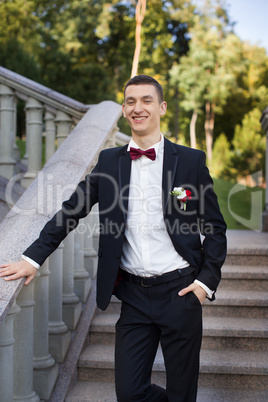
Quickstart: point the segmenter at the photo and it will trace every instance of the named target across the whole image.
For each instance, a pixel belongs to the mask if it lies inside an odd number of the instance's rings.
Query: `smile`
[[[133,117],[134,121],[138,121],[136,122],[142,121],[148,118],[145,116],[141,117],[137,117],[135,116]]]

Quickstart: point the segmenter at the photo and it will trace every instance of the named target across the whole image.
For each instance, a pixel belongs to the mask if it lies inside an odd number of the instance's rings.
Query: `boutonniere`
[[[190,190],[186,190],[182,187],[174,187],[173,191],[170,194],[177,197],[177,198],[180,202],[180,208],[186,211],[186,208],[187,200],[192,198],[191,196],[191,192]]]

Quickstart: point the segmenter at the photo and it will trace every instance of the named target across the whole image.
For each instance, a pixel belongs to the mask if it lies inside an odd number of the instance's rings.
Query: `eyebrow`
[[[153,100],[153,96],[149,95],[146,95],[141,98],[144,100],[148,99]],[[125,101],[128,102],[126,101],[133,100],[137,99],[131,96],[130,96],[128,97],[127,97]]]

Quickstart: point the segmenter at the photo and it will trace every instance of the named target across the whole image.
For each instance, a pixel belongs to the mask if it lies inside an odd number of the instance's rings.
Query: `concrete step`
[[[246,289],[242,290],[238,289],[237,290],[231,289],[219,289],[216,294],[216,300],[212,302],[205,300],[203,307],[203,316],[237,317],[250,318],[268,318],[268,292],[264,290],[254,290]],[[117,299],[114,296],[106,312],[114,314],[115,313],[119,313],[121,308],[121,302]]]
[[[268,318],[268,308],[267,310],[268,302],[268,295],[266,291],[248,290],[238,290],[234,291],[233,289],[219,289],[216,294],[216,299],[213,303],[206,300],[203,306],[203,316],[211,316],[232,317],[255,318]]]
[[[266,266],[268,265],[268,233],[261,232],[261,233],[256,232],[252,231],[242,230],[227,230],[227,246],[228,244],[227,257],[225,263],[225,265]]]
[[[197,402],[253,402],[251,401],[260,402],[267,402],[267,391],[255,390],[243,390],[235,388],[234,389],[222,388],[218,388],[199,387],[198,391]],[[74,387],[66,399],[66,402],[116,402],[116,399],[114,382],[80,381]]]
[[[268,323],[266,319],[223,317],[217,317],[204,317],[203,324],[203,338],[202,347],[206,349],[210,348],[219,350],[230,349],[258,351],[264,350],[268,350]],[[115,324],[119,317],[119,314],[102,313],[97,315],[93,321],[90,329],[89,340],[91,344],[95,343],[114,344],[115,340]]]
[[[222,277],[221,281],[219,285],[218,291],[222,289],[243,290],[249,290],[268,291],[268,266],[260,266],[228,265],[224,265],[222,269]]]
[[[218,387],[239,388],[241,387],[251,389],[268,390],[267,382],[268,380],[268,351],[253,351],[221,350],[201,349],[200,376],[200,385],[207,387]],[[114,345],[93,344],[88,346],[81,355],[78,367],[78,376],[79,380],[100,381],[113,381],[114,375]],[[153,381],[162,384],[165,380],[165,368],[161,350],[159,347],[155,360],[153,368]]]

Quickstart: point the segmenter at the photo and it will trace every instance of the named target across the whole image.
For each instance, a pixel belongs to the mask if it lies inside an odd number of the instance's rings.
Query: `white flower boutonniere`
[[[172,192],[170,194],[177,197],[177,198],[180,202],[180,208],[186,211],[186,206],[187,200],[192,198],[191,196],[191,192],[190,190],[186,190],[182,187],[174,187]]]

